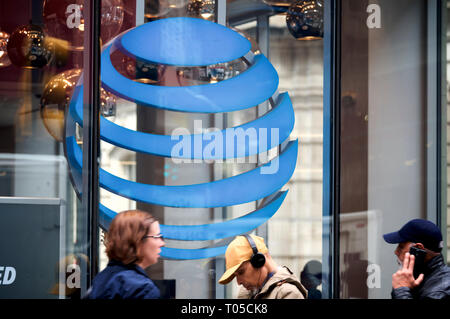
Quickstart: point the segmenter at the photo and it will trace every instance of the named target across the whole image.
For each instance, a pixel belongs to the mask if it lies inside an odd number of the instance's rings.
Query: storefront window
[[[449,45],[450,41],[450,23],[448,22],[450,10],[450,3],[448,0],[445,4],[446,13],[445,11],[446,22],[445,29],[445,39],[446,39],[444,52],[446,52],[445,56],[446,58],[445,71],[446,69],[446,87],[445,85],[447,91],[445,95],[447,99],[446,115],[445,117],[447,120],[447,124],[445,128],[446,132],[446,139],[445,152],[446,156],[445,169],[447,189],[446,195],[446,223],[442,223],[447,227],[443,233],[445,239],[446,237],[447,247],[446,256],[447,264],[450,264],[450,256],[449,252],[450,242],[450,208],[449,195],[450,185],[448,185],[448,181],[450,180],[448,176],[448,168],[450,164],[450,149],[448,144],[450,129],[450,120],[449,122],[450,110],[449,108],[450,104],[450,82],[449,73],[450,49]]]
[[[447,262],[450,224],[447,186],[449,111],[444,92],[448,61],[445,12],[439,1],[407,0],[340,0],[107,0],[97,1],[69,0],[0,1],[0,242],[11,243],[0,248],[0,298],[81,298],[92,283],[92,278],[108,264],[103,240],[112,219],[120,212],[137,209],[147,211],[159,221],[165,241],[159,261],[145,270],[161,291],[162,298],[191,299],[236,299],[240,288],[235,280],[226,286],[217,283],[225,270],[225,248],[236,236],[249,233],[263,237],[276,264],[288,267],[308,290],[310,299],[332,298],[357,299],[390,298],[392,274],[397,270],[395,247],[384,242],[382,234],[397,230],[410,219],[423,218],[433,221],[443,230]]]
[[[442,221],[440,213],[440,177],[436,175],[440,148],[437,132],[440,124],[439,86],[436,82],[439,73],[437,20],[440,13],[434,1],[349,1],[342,1],[342,28],[340,136],[340,231],[339,236],[340,298],[390,298],[392,274],[398,269],[394,252],[396,246],[385,243],[382,235],[399,229],[408,221],[415,218],[428,219],[439,225]]]
[[[136,83],[158,94],[160,89],[176,88],[179,95],[193,100],[168,103],[169,98],[135,97],[136,92],[108,82],[112,76],[102,63],[102,86],[114,97],[116,109],[106,120],[132,131],[169,137],[215,130],[230,130],[262,118],[279,108],[282,95],[289,95],[292,107],[284,116],[270,124],[280,135],[277,142],[264,151],[221,159],[193,158],[181,161],[171,154],[163,154],[150,149],[158,144],[137,147],[101,138],[101,168],[116,176],[129,181],[166,187],[179,186],[181,202],[128,196],[104,184],[101,190],[101,205],[114,212],[137,208],[151,212],[163,224],[162,232],[167,238],[160,262],[146,270],[169,298],[235,298],[239,287],[235,282],[226,286],[218,284],[218,280],[225,270],[224,248],[237,235],[247,231],[264,237],[272,256],[279,265],[286,265],[296,275],[312,282],[308,287],[318,290],[320,298],[322,247],[322,123],[323,47],[321,37],[307,41],[299,41],[300,35],[291,32],[300,25],[294,20],[288,28],[287,20],[289,5],[274,6],[258,1],[176,1],[171,5],[165,1],[123,1],[126,20],[128,14],[134,15],[122,34],[121,47],[114,40],[102,48],[111,47],[109,58],[114,68],[130,86]],[[220,225],[259,211],[278,198],[278,188],[262,196],[252,196],[255,190],[250,177],[231,187],[249,195],[242,201],[237,196],[227,197],[229,190],[216,187],[213,182],[239,177],[278,157],[284,150],[298,146],[298,154],[291,178],[284,181],[280,188],[288,192],[281,205],[271,217],[246,228],[242,232],[224,225],[225,235],[193,232],[189,227],[197,225]],[[234,105],[223,95],[209,95],[205,87],[225,84],[251,73],[261,55],[267,58],[277,75],[276,84],[258,93],[268,80],[264,73],[256,80],[257,84],[241,82],[239,91],[228,92],[236,97]],[[216,43],[217,49],[202,51],[185,51],[185,37],[200,47],[208,38],[197,33],[189,19],[204,21],[203,32],[223,32],[222,41],[226,46]],[[213,59],[221,49],[227,54],[228,47],[232,46],[222,29],[214,29],[208,21],[227,27],[231,36],[246,39],[250,46],[237,56],[221,63]],[[205,184],[200,205],[183,197],[191,184]],[[172,226],[183,226],[193,236],[170,236]],[[285,172],[287,164],[281,161],[273,178]],[[152,46],[152,26],[159,31]],[[107,259],[104,253],[101,258],[101,268],[106,267]],[[217,191],[223,192],[219,202],[215,199]],[[246,130],[246,139],[252,139],[251,132]],[[323,25],[323,15],[319,20],[319,30]],[[324,5],[319,1],[319,14]],[[190,90],[195,91],[195,98],[190,94]]]
[[[67,141],[72,138],[81,146],[83,129],[79,128],[71,133],[66,130],[65,119],[68,114],[70,101],[77,84],[82,79],[83,69],[84,31],[81,15],[82,1],[48,1],[1,1],[0,6],[0,217],[0,239],[2,243],[0,254],[0,266],[2,282],[0,286],[0,298],[79,298],[87,290],[89,269],[91,262],[87,255],[90,244],[86,215],[82,207],[83,198],[81,188],[76,190],[75,181],[82,183],[82,167],[70,168],[67,158]]]

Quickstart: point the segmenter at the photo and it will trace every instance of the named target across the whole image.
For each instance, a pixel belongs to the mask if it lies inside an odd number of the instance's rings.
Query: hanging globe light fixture
[[[287,14],[287,11],[290,6],[298,0],[262,0],[262,2],[272,7],[272,9],[276,14],[285,15]]]
[[[9,38],[9,34],[0,31],[0,68],[9,66],[11,63],[7,53],[7,45]]]
[[[57,141],[62,142],[64,135],[64,124],[66,113],[69,107],[70,100],[74,92],[75,87],[82,73],[82,69],[72,69],[63,72],[52,77],[45,86],[40,102],[40,114],[44,125],[50,135]],[[105,117],[114,116],[116,113],[116,98],[110,93],[101,88],[100,105],[100,114]]]
[[[9,58],[14,65],[21,67],[34,69],[37,68],[44,68],[54,58],[55,50],[54,43],[48,40],[45,35],[43,30],[40,26],[31,24],[17,28],[11,35],[7,44],[7,51]]]
[[[149,19],[157,19],[161,18],[167,14],[172,10],[177,10],[186,7],[189,0],[153,0],[151,1],[145,1],[145,17]]]
[[[144,16],[149,19],[154,19],[162,17],[170,11],[170,7],[168,5],[166,0],[161,0],[157,1],[146,1],[145,4],[145,12]]]
[[[287,27],[291,34],[298,40],[304,40],[323,39],[323,0],[301,0],[294,3],[289,7],[286,18]]]
[[[187,6],[187,10],[189,15],[207,20],[212,20],[214,19],[215,11],[215,1],[213,0],[190,0]]]
[[[189,0],[164,0],[170,8],[174,8],[178,9],[183,7],[187,4]]]
[[[264,0],[262,1],[268,5],[273,6],[288,7],[293,4],[296,0]]]

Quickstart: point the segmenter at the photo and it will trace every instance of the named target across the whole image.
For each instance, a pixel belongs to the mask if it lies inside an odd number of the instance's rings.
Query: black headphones
[[[246,238],[250,245],[253,251],[253,254],[250,260],[251,265],[255,268],[260,268],[264,266],[266,260],[264,254],[263,254],[259,252],[253,239],[247,234],[242,235]]]

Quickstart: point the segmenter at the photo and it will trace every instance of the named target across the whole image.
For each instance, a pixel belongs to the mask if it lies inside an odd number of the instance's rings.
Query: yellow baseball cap
[[[250,260],[253,254],[253,251],[247,239],[243,236],[237,236],[228,246],[225,254],[226,264],[226,271],[219,280],[219,284],[227,284],[235,278],[235,273],[242,263]],[[254,241],[257,249],[260,253],[264,254],[268,252],[267,248],[262,237],[250,235]]]

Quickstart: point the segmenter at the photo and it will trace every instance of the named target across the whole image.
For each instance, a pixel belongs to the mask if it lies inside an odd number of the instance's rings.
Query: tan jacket
[[[238,299],[307,299],[307,291],[300,282],[298,278],[286,267],[283,267],[279,267],[276,273],[273,275],[256,295],[253,295],[252,292],[242,287],[241,288],[238,294]]]

